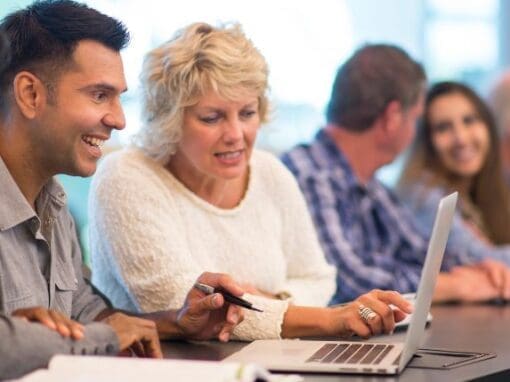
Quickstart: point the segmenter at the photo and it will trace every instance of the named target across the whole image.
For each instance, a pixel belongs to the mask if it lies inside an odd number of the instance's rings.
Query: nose
[[[107,126],[113,129],[121,130],[125,127],[126,123],[123,109],[120,102],[116,102],[108,111],[104,116],[102,122]]]
[[[459,144],[465,143],[467,136],[466,128],[464,124],[462,123],[456,123],[454,126],[453,130],[453,134],[455,142]]]
[[[230,120],[227,120],[224,132],[223,137],[226,143],[233,143],[237,142],[242,139],[243,135],[243,123],[238,118],[234,118]]]

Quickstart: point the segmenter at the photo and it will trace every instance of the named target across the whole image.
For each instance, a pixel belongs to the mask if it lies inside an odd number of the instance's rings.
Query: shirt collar
[[[369,180],[367,184],[362,183],[355,174],[347,159],[341,150],[323,128],[316,134],[316,140],[320,145],[324,154],[327,158],[328,167],[330,171],[342,174],[342,178],[345,182],[345,186],[352,192],[371,195],[376,195],[381,192],[381,188],[386,189],[374,176]]]
[[[0,232],[13,227],[37,215],[22,193],[0,155],[0,186],[2,190],[2,201],[0,204]],[[37,199],[42,198],[49,198],[58,210],[66,204],[66,197],[63,187],[53,177],[43,188]]]
[[[316,136],[316,140],[320,145],[324,154],[327,159],[328,167],[330,171],[340,171],[342,174],[348,188],[361,189],[365,190],[367,187],[361,183],[354,173],[347,159],[340,149],[335,143],[332,138],[328,135],[324,129],[321,129]]]

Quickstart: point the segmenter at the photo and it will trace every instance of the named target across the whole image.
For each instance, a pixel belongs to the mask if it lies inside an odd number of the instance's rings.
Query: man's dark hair
[[[72,65],[72,56],[79,42],[83,40],[92,40],[98,42],[115,51],[119,51],[129,43],[129,34],[125,26],[119,21],[85,5],[69,0],[45,0],[35,2],[28,7],[7,15],[0,24],[0,30],[6,34],[11,46],[11,59],[10,63],[0,77],[0,111],[5,108],[10,87],[15,76],[19,71],[26,70],[32,72],[42,80],[51,91],[51,85],[57,80],[60,74]]]
[[[365,46],[360,49],[339,68],[334,82],[331,96],[326,113],[328,123],[338,125],[349,130],[361,132],[369,128],[381,114],[391,101],[399,101],[404,109],[414,106],[425,86],[426,78],[423,67],[415,61],[404,51],[396,46],[379,44]]]
[[[10,61],[10,47],[9,42],[5,34],[0,31],[0,78],[2,73],[5,68],[6,68]]]

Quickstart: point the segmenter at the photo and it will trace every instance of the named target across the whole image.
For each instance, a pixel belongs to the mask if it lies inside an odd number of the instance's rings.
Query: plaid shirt
[[[374,288],[396,290],[402,293],[414,292],[418,285],[432,227],[428,228],[429,232],[421,231],[410,212],[401,205],[395,195],[374,178],[365,186],[359,182],[349,165],[346,159],[326,133],[322,129],[311,144],[297,146],[282,157],[283,161],[296,177],[308,203],[327,260],[338,267],[337,288],[331,303],[337,303],[352,300]],[[460,255],[451,252],[444,255],[443,270],[449,270],[452,266],[471,262]]]

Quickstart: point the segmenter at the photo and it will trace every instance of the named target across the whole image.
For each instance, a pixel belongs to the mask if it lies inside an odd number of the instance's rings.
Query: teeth
[[[458,160],[464,161],[469,160],[476,156],[476,150],[466,149],[464,150],[460,150],[455,153],[454,152],[454,157]]]
[[[241,155],[241,151],[237,151],[233,152],[221,153],[217,154],[217,155],[222,157],[226,159],[232,159],[237,157]]]
[[[88,136],[84,136],[82,139],[87,143],[93,146],[101,148],[104,144],[105,140],[102,140],[94,137]]]

